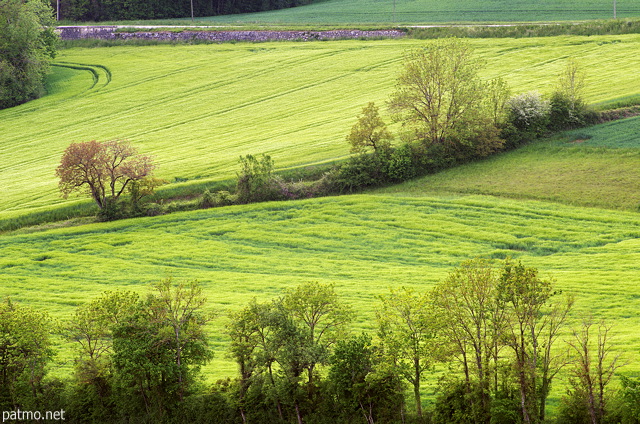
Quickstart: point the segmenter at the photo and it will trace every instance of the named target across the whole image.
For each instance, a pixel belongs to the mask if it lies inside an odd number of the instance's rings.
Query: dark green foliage
[[[273,200],[277,198],[278,193],[273,176],[273,169],[274,163],[270,156],[263,154],[260,159],[252,155],[248,155],[240,158],[241,169],[237,174],[238,179],[237,184],[237,189],[238,201],[241,203],[246,203]]]
[[[400,182],[408,180],[417,176],[420,174],[419,166],[416,162],[417,156],[410,144],[406,144],[406,143],[394,149],[389,158],[387,166],[387,171],[388,179],[393,182]]]
[[[55,56],[56,50],[57,37],[53,30],[52,9],[44,2],[40,0],[0,0],[0,109],[11,107],[39,97],[44,93],[44,77],[48,73],[50,60]]]
[[[386,172],[388,157],[386,152],[382,153],[361,154],[350,157],[348,161],[341,166],[338,178],[338,183],[340,191],[347,192],[357,191],[367,187],[378,186],[388,182],[388,177]]]
[[[480,407],[480,389],[475,385],[470,388],[464,381],[455,381],[446,384],[441,388],[441,392],[436,399],[432,421],[435,424],[475,424],[489,421],[490,417]]]
[[[197,383],[198,368],[212,357],[203,328],[209,318],[200,310],[205,302],[197,282],[175,284],[169,279],[154,285],[154,292],[141,302],[134,292],[105,292],[102,297],[79,307],[65,331],[67,338],[76,343],[75,378],[68,390],[67,407],[77,422],[181,422],[187,406],[198,400],[193,397],[203,391]]]
[[[140,1],[120,0],[60,0],[61,19],[79,21],[135,20],[182,18],[191,16],[191,2],[187,1],[151,0]],[[230,14],[258,12],[292,7],[307,3],[307,0],[216,0],[207,2],[193,1],[193,10],[194,16],[210,16]]]
[[[37,409],[43,406],[44,396],[48,388],[45,382],[46,368],[54,353],[51,345],[50,334],[52,323],[47,314],[25,306],[19,305],[6,298],[0,304],[0,410],[29,409]]]
[[[623,408],[622,416],[623,414],[625,424],[640,424],[640,378],[623,377],[621,379],[622,388],[619,394]]]
[[[379,348],[371,344],[371,337],[366,334],[338,341],[332,356],[328,379],[339,412],[340,422],[356,422],[373,423],[398,422],[401,418],[401,414],[404,403],[404,386],[400,378],[389,365],[384,363]]]

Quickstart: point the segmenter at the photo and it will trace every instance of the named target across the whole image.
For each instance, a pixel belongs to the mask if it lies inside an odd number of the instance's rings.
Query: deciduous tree
[[[390,148],[390,143],[393,138],[386,125],[379,115],[379,111],[374,102],[371,102],[362,109],[362,113],[358,117],[358,121],[352,127],[347,139],[351,146],[351,153],[365,153],[370,147],[375,152],[386,150]]]
[[[453,38],[433,41],[424,47],[407,53],[404,62],[403,69],[398,78],[396,89],[392,95],[388,104],[391,112],[408,130],[411,137],[428,145],[442,145],[456,148],[456,145],[468,145],[489,127],[493,125],[492,115],[496,110],[488,107],[489,91],[487,85],[480,80],[479,73],[483,66],[483,62],[473,56],[473,51],[467,42]]]
[[[433,293],[434,303],[437,309],[437,314],[442,321],[441,325],[443,338],[451,345],[451,350],[463,367],[466,391],[471,403],[479,403],[479,405],[470,405],[470,409],[476,411],[475,422],[489,422],[490,416],[491,386],[496,393],[498,384],[496,371],[500,350],[504,347],[502,342],[506,321],[506,312],[497,295],[497,273],[487,260],[477,259],[464,262],[450,274],[446,280],[436,286]],[[472,396],[477,390],[478,396]]]
[[[50,338],[51,321],[47,314],[26,306],[19,305],[7,299],[0,303],[0,408],[5,410],[23,408],[21,409],[38,407],[37,401],[41,392],[42,382],[46,372],[46,366],[53,356],[52,344]]]
[[[59,187],[65,199],[72,192],[86,190],[96,203],[100,209],[107,207],[110,202],[115,202],[122,194],[130,183],[142,180],[151,175],[155,167],[150,157],[138,154],[136,149],[127,142],[120,140],[114,140],[101,142],[93,140],[87,142],[73,143],[65,150],[61,162],[56,171],[56,175],[60,178]]]
[[[398,291],[392,290],[390,294],[380,296],[381,304],[376,314],[378,322],[378,333],[385,353],[398,368],[399,373],[411,384],[413,388],[417,416],[422,416],[422,409],[420,389],[423,375],[428,368],[434,364],[436,348],[436,335],[437,325],[429,296],[425,294],[417,294],[412,290],[404,288]]]
[[[44,92],[44,78],[49,70],[49,64],[56,51],[57,36],[54,32],[54,22],[52,16],[52,10],[48,2],[40,0],[0,0],[0,109],[11,107],[41,96]]]

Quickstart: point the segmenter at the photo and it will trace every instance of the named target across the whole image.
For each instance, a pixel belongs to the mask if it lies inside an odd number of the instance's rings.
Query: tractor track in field
[[[91,73],[93,80],[93,84],[79,95],[82,95],[90,91],[98,91],[110,84],[112,77],[112,73],[106,66],[68,62],[53,62],[52,66],[62,67]]]

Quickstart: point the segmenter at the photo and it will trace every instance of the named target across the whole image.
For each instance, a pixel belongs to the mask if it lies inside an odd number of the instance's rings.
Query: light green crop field
[[[640,118],[636,117],[578,130],[567,132],[551,140],[538,142],[512,152],[505,153],[468,165],[451,169],[395,186],[377,190],[381,193],[444,194],[454,193],[463,194],[480,194],[504,197],[544,200],[579,206],[594,206],[615,209],[640,210]]]
[[[404,24],[466,22],[512,22],[557,21],[597,19],[608,19],[614,17],[612,1],[590,0],[573,1],[565,0],[539,0],[535,1],[517,0],[494,0],[490,1],[474,0],[453,0],[445,2],[432,0],[425,1],[407,0],[326,0],[303,6],[283,10],[237,15],[228,15],[205,18],[196,18],[198,23],[217,24],[355,24],[381,24],[404,23]],[[635,0],[617,0],[616,16],[620,18],[640,16],[640,7]],[[184,23],[192,21],[185,19]]]
[[[158,176],[171,181],[176,179],[199,180],[227,178],[234,175],[239,155],[268,153],[280,168],[326,162],[346,157],[349,150],[344,138],[362,107],[371,100],[382,106],[391,92],[405,51],[426,43],[418,40],[357,41],[204,45],[186,46],[116,47],[96,49],[72,49],[61,51],[51,77],[52,87],[50,96],[0,112],[0,219],[15,217],[23,212],[66,202],[58,194],[55,170],[65,148],[72,142],[120,138],[129,139],[142,153],[154,155],[159,166]],[[502,76],[516,92],[536,90],[549,94],[556,78],[570,56],[580,61],[587,72],[586,98],[590,102],[605,102],[640,95],[640,80],[635,76],[639,65],[640,35],[472,40],[478,56],[488,62],[483,77]]]
[[[199,279],[209,299],[208,307],[222,314],[209,328],[217,359],[206,369],[208,379],[233,375],[234,363],[226,357],[225,311],[239,309],[255,296],[261,302],[282,294],[284,289],[306,281],[335,282],[337,292],[357,313],[354,331],[373,330],[376,295],[386,293],[390,287],[407,286],[426,291],[462,261],[477,256],[495,258],[516,257],[556,280],[556,287],[576,296],[577,302],[571,318],[574,322],[590,314],[610,320],[616,327],[617,350],[633,361],[626,371],[640,371],[637,355],[640,348],[640,277],[636,269],[640,258],[640,216],[636,213],[572,207],[533,201],[518,201],[479,196],[419,196],[408,194],[358,195],[230,207],[53,230],[29,234],[4,235],[0,239],[0,298],[6,297],[48,311],[61,322],[68,318],[75,306],[99,295],[103,290],[128,289],[145,293],[149,283],[171,276],[176,280]],[[69,345],[61,345],[59,361],[69,360]]]

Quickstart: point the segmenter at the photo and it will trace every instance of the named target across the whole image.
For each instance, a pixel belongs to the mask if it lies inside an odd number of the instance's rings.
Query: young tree
[[[594,325],[593,320],[584,320],[580,331],[573,330],[573,340],[569,342],[575,354],[572,364],[573,368],[570,383],[572,390],[571,395],[577,399],[588,412],[589,419],[591,424],[599,424],[604,422],[605,415],[608,411],[607,405],[608,397],[608,387],[615,372],[620,366],[617,356],[610,359],[611,347],[611,326],[606,324],[602,321],[598,323],[597,334],[594,347],[594,338],[591,332]]]
[[[51,321],[47,314],[26,306],[22,306],[7,299],[0,303],[0,408],[6,410],[13,409],[38,408],[38,398],[41,392],[43,379],[46,373],[46,366],[53,356],[52,344],[50,338]]]
[[[435,339],[437,326],[429,297],[425,294],[416,294],[412,290],[404,288],[400,291],[391,290],[391,294],[380,296],[381,305],[376,314],[378,322],[378,333],[385,353],[398,368],[399,373],[411,384],[413,388],[417,416],[422,417],[422,409],[420,388],[423,374],[433,364],[437,344]]]
[[[426,146],[439,145],[450,146],[468,145],[491,125],[491,112],[487,107],[487,87],[480,79],[478,74],[483,65],[481,60],[473,57],[472,49],[467,42],[454,38],[435,41],[420,49],[409,52],[405,58],[403,70],[398,78],[396,89],[388,104],[391,113],[409,129],[415,140],[421,140]]]
[[[436,314],[440,317],[443,337],[452,345],[452,351],[463,367],[466,391],[471,403],[478,403],[479,405],[470,405],[470,409],[476,411],[474,418],[475,422],[489,422],[491,415],[490,411],[491,401],[491,386],[497,392],[497,368],[500,351],[503,347],[502,339],[505,332],[506,312],[497,295],[497,275],[490,263],[482,258],[464,262],[450,274],[446,280],[436,286],[433,293]],[[471,396],[477,393],[477,397]]]
[[[270,156],[263,154],[260,159],[252,155],[248,155],[240,158],[241,171],[237,173],[238,180],[237,185],[238,200],[242,203],[270,200],[272,190],[273,182],[273,171],[274,163]]]
[[[116,140],[101,142],[93,140],[87,142],[73,143],[65,150],[61,162],[56,171],[56,175],[60,178],[59,187],[65,199],[71,192],[86,190],[94,200],[100,209],[107,207],[109,203],[117,200],[125,190],[130,183],[141,180],[151,175],[155,167],[150,157],[141,155],[126,141]]]
[[[86,414],[93,419],[103,418],[114,414],[114,408],[112,395],[113,383],[112,353],[113,337],[113,328],[123,323],[132,313],[138,302],[138,296],[135,292],[121,291],[106,291],[100,297],[77,308],[71,320],[65,327],[65,335],[67,339],[75,343],[76,350],[75,367],[75,383],[73,400],[81,405],[75,413],[79,418],[81,414]]]
[[[47,2],[40,0],[0,0],[0,109],[11,107],[41,96],[44,91],[44,78],[49,70],[49,62],[55,57],[56,45],[58,37],[54,32],[54,24],[51,7]]]
[[[351,321],[353,316],[350,308],[339,300],[333,284],[325,284],[314,282],[309,282],[298,286],[287,291],[282,300],[281,305],[286,316],[290,318],[305,336],[308,354],[308,361],[305,367],[307,371],[309,384],[313,384],[314,372],[316,365],[327,363],[331,347],[341,338],[345,335],[348,325]]]
[[[358,122],[352,127],[347,139],[351,146],[351,153],[364,153],[371,147],[374,153],[388,150],[393,137],[380,117],[378,108],[373,101],[362,109],[362,113],[358,117]]]
[[[585,83],[585,75],[583,71],[575,60],[569,60],[564,70],[560,73],[556,87],[550,99],[550,110],[549,125],[551,129],[556,131],[584,126],[587,122],[588,118],[588,108],[583,98],[584,87]]]
[[[240,376],[239,387],[239,409],[243,422],[247,422],[245,410],[245,397],[256,377],[267,372],[267,383],[272,391],[276,388],[276,382],[274,376],[273,365],[276,361],[280,349],[284,342],[276,334],[279,320],[278,311],[274,303],[258,304],[254,298],[244,309],[230,315],[231,321],[228,331],[231,338],[230,353],[238,364]],[[280,401],[277,397],[275,401],[279,416],[283,420],[283,414]]]
[[[507,259],[500,274],[498,285],[498,298],[506,310],[508,320],[504,339],[513,352],[514,360],[513,365],[518,381],[522,419],[527,424],[541,422],[544,418],[545,409],[544,404],[549,393],[552,380],[558,371],[564,364],[552,355],[552,345],[557,339],[558,333],[564,322],[573,302],[569,297],[564,304],[553,304],[550,299],[557,294],[553,289],[551,280],[542,280],[538,275],[538,270]]]

